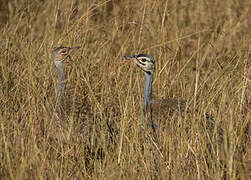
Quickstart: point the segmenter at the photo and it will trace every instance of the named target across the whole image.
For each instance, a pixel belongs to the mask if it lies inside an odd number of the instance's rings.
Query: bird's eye
[[[63,54],[65,54],[67,51],[65,49],[60,52]]]
[[[141,59],[142,62],[146,62],[146,59]]]

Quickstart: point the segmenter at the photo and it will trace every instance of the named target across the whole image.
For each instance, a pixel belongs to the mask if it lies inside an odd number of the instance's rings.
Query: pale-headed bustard
[[[61,47],[57,47],[53,48],[51,56],[54,65],[55,65],[57,73],[57,97],[59,98],[60,102],[60,106],[56,106],[56,110],[53,114],[53,119],[51,122],[50,129],[51,137],[64,140],[68,139],[69,137],[65,138],[68,133],[67,122],[62,120],[66,117],[65,114],[69,115],[67,114],[73,109],[71,105],[71,98],[66,98],[66,92],[65,94],[66,88],[66,77],[63,66],[64,61],[70,56],[73,51],[80,48],[79,46],[73,47],[69,47],[59,46]]]
[[[147,125],[151,125],[153,129],[157,129],[159,125],[154,124],[156,121],[161,121],[161,118],[165,118],[165,119],[176,114],[179,115],[183,116],[185,111],[186,111],[186,101],[185,101],[181,99],[171,98],[167,98],[155,101],[153,101],[152,94],[152,88],[153,78],[155,71],[155,62],[154,58],[148,55],[144,54],[141,54],[137,55],[127,55],[123,57],[127,60],[133,61],[140,69],[142,69],[145,75],[144,91],[143,100],[143,108],[140,122],[141,126],[141,130],[143,127],[143,120],[147,115],[147,119],[151,119],[150,120]],[[208,116],[208,114],[205,115]]]
[[[80,48],[79,46],[73,47],[67,47],[59,46],[61,47],[57,47],[52,50],[52,59],[56,68],[58,77],[58,83],[57,87],[58,91],[58,96],[61,98],[63,98],[65,93],[66,79],[65,74],[63,68],[63,63],[66,58],[75,50]]]

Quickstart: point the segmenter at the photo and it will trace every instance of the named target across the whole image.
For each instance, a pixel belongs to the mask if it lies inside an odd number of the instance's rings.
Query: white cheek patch
[[[55,65],[56,66],[57,66],[63,62],[64,61],[64,57],[62,60],[58,61],[54,61]]]
[[[137,63],[137,66],[143,69],[144,71],[146,69],[146,65],[142,63]]]

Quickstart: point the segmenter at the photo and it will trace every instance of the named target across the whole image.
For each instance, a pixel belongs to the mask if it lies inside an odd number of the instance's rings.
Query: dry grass
[[[75,179],[79,178],[90,179],[247,179],[251,177],[250,119],[251,97],[250,90],[251,68],[251,20],[250,0],[201,1],[197,0],[177,1],[155,1],[145,0],[141,1],[129,0],[121,1],[117,0],[97,1],[87,0],[83,1],[1,0],[0,5],[0,113],[0,175],[1,179]],[[178,97],[195,102],[197,110],[183,119],[175,117],[169,119],[171,126],[159,134],[159,143],[149,133],[140,133],[139,128],[140,107],[142,99],[143,83],[143,75],[138,69],[121,61],[124,54],[148,53],[156,58],[157,66],[153,89],[155,98]],[[52,48],[59,45],[72,46],[80,45],[81,49],[72,55],[65,65],[68,80],[67,85],[68,99],[61,108],[55,97],[56,75],[50,56]],[[203,126],[205,120],[202,115],[206,111],[213,115],[215,122],[213,129],[208,129]]]

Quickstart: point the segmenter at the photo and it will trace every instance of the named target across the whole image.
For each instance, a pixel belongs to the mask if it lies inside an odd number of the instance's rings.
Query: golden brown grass
[[[247,179],[251,177],[250,119],[251,96],[250,91],[251,65],[251,20],[250,0],[201,1],[197,0],[185,1],[116,0],[98,1],[87,0],[83,1],[49,1],[1,0],[0,5],[0,130],[0,179],[75,179],[79,178],[90,179]],[[139,133],[139,123],[143,84],[143,75],[138,69],[121,61],[124,54],[148,53],[156,58],[157,66],[153,89],[155,98],[178,97],[194,102],[197,110],[183,119],[175,117],[169,119],[171,127],[160,133],[159,142],[156,142],[150,133]],[[59,105],[55,97],[56,75],[50,56],[52,48],[59,45],[83,47],[66,62],[68,99],[70,103],[58,110]],[[208,129],[203,126],[205,120],[202,115],[206,111],[213,115],[215,122],[214,129]],[[54,125],[54,121],[59,121],[63,130]]]

